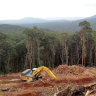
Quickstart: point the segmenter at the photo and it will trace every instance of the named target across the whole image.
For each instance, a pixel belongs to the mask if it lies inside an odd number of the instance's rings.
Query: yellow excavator
[[[50,69],[44,66],[40,66],[42,67],[34,68],[31,70],[32,69],[27,69],[21,73],[20,78],[22,80],[31,81],[38,80],[41,76],[40,77],[41,73],[40,75],[41,71],[43,71],[47,72],[49,76],[53,79],[56,79],[56,76],[52,73]]]

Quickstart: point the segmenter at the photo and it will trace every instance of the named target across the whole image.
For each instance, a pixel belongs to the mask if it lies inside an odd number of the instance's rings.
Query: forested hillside
[[[40,29],[36,27],[35,27],[32,29],[28,29],[28,28],[23,31],[23,33],[15,33],[5,34],[1,32],[0,33],[0,74],[2,73],[19,72],[27,68],[31,68],[36,67],[43,65],[49,67],[49,68],[53,68],[61,64],[73,65],[73,64],[85,66],[96,66],[96,31],[92,29],[90,23],[87,21],[83,21],[78,24],[79,27],[80,25],[80,30],[77,32],[72,33],[56,32]],[[69,28],[70,30],[70,27]]]
[[[1,26],[0,24],[0,31],[3,32],[1,31],[8,32],[20,32],[24,31],[24,29],[25,27],[30,28],[34,28],[32,27],[36,26],[41,29],[47,29],[52,31],[61,32],[73,32],[78,31],[80,30],[79,23],[85,20],[86,20],[90,23],[93,30],[96,30],[96,15],[94,16],[93,16],[85,18],[78,19],[74,20],[74,18],[72,19],[69,18],[69,20],[65,18],[66,19],[59,19],[61,20],[55,19],[57,20],[51,20],[36,18],[25,18],[18,20],[3,20],[5,21],[1,20],[0,22]],[[23,27],[20,27],[21,26]]]
[[[23,32],[25,27],[28,28],[34,28],[32,27],[36,26],[41,29],[47,29],[52,31],[61,32],[68,32],[66,33],[71,32],[79,31],[80,30],[79,23],[85,20],[86,20],[90,23],[93,30],[96,30],[96,15],[94,16],[93,16],[85,18],[74,20],[70,20],[70,17],[68,21],[67,19],[53,20],[42,19],[36,18],[26,18],[18,20],[8,20],[2,21],[4,20],[0,21],[1,26],[0,24],[0,31],[3,32],[3,31],[6,32]]]
[[[0,32],[9,33],[22,33],[23,32],[25,28],[20,26],[14,25],[2,24],[0,26]]]
[[[33,26],[37,26],[39,28],[43,28],[56,31],[59,32],[74,32],[80,30],[80,27],[78,25],[79,23],[85,20],[88,20],[86,21],[90,22],[91,25],[94,30],[96,30],[96,15],[94,16],[82,19],[76,20],[65,20],[67,19],[63,20],[64,19],[60,20],[53,20],[49,22],[41,23],[25,24],[23,24],[21,25],[27,27],[32,28]]]

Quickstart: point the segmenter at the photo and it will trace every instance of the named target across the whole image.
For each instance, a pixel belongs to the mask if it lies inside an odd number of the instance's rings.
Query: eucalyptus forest
[[[29,68],[31,69],[35,67],[44,66],[51,68],[57,67],[58,65],[63,64],[72,65],[76,65],[88,67],[92,66],[92,67],[96,66],[96,31],[92,29],[90,24],[88,21],[84,21],[79,23],[80,30],[72,33],[64,32],[58,32],[50,31],[45,29],[41,29],[36,27],[31,28],[27,28],[21,33],[6,33],[0,32],[0,74],[5,74],[9,73],[20,72],[27,68]]]

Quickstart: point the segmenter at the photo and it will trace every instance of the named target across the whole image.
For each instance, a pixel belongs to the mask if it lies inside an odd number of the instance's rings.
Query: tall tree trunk
[[[33,64],[35,64],[35,53],[34,55],[35,51],[34,47],[31,49],[33,50],[32,55],[33,59],[32,57],[32,69],[34,67]],[[36,46],[34,44],[33,42],[33,46]],[[36,67],[37,67],[37,66],[36,65]]]
[[[54,65],[55,61],[54,63],[55,59],[55,47],[54,49],[55,46],[53,44],[52,53],[52,66],[54,69]]]
[[[9,74],[9,70],[10,62],[10,53],[8,56],[8,70],[7,68],[8,72]]]
[[[89,63],[92,67],[92,48],[90,48],[89,60]]]
[[[71,54],[70,52],[71,58],[71,66],[73,63],[72,52],[72,45],[71,47]]]
[[[30,42],[30,54],[29,52],[30,56],[30,69],[32,69],[32,63],[33,55],[32,57],[33,53],[33,49],[32,42]]]
[[[96,67],[96,42],[95,44],[95,48],[94,52],[95,50],[95,55],[94,64]]]
[[[82,42],[82,66],[85,66],[85,61],[86,53],[85,40],[85,31],[83,31]]]
[[[52,51],[52,68],[54,68],[54,53]]]
[[[66,59],[66,63],[68,66],[68,48],[66,44],[66,41],[65,43],[65,47]]]
[[[0,71],[2,67],[1,60],[1,48],[0,50]]]
[[[77,60],[76,58],[76,64],[79,64],[79,51],[78,44],[76,44],[76,56]]]
[[[38,55],[38,66],[40,66],[40,47],[39,49],[40,45],[40,43],[37,39],[37,43]]]
[[[42,56],[43,54],[43,58],[44,66],[47,66],[46,61],[46,51],[44,49]]]
[[[64,47],[62,47],[62,51],[60,55],[61,61],[63,65],[64,63]]]

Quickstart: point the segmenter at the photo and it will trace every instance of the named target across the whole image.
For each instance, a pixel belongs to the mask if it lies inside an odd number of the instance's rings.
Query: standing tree
[[[81,30],[82,34],[82,38],[81,36],[82,40],[81,38],[82,42],[82,66],[85,66],[85,62],[86,54],[86,41],[89,39],[86,39],[86,34],[88,34],[88,32],[92,32],[92,30],[90,26],[90,23],[86,21],[82,21],[84,22],[80,22],[79,25],[79,26],[83,28]]]
[[[64,64],[64,60],[65,61],[67,65],[68,63],[68,34],[66,33],[60,33],[59,37],[61,48],[61,55],[60,56],[62,64]]]

